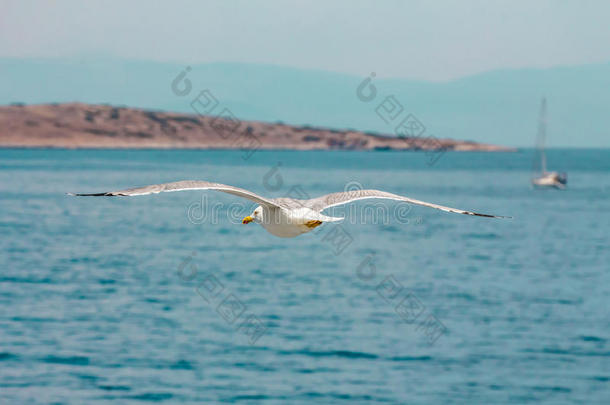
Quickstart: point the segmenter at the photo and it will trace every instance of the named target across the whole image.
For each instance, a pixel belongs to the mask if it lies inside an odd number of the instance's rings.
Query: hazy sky
[[[317,1],[244,0],[232,1],[12,1],[0,0],[0,57],[48,57],[111,56],[185,63],[201,63],[217,61],[268,63],[365,75],[374,70],[384,76],[434,80],[444,80],[501,68],[533,67],[584,64],[610,61],[610,1],[423,1],[357,1],[351,0]]]

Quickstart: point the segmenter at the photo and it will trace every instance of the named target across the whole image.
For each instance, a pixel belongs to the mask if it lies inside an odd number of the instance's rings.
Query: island
[[[514,149],[500,146],[448,139],[438,139],[427,135],[399,137],[350,129],[332,129],[306,125],[302,126],[289,125],[279,122],[274,123],[240,120],[228,114],[217,116],[154,111],[135,108],[77,103],[31,105],[15,104],[0,107],[0,148],[71,148],[196,149],[326,150],[440,150],[463,151],[513,151]]]

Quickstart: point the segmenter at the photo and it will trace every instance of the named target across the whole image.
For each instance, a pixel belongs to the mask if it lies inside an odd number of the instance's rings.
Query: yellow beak
[[[243,218],[242,223],[243,224],[247,224],[253,221],[253,218],[251,216],[247,216]]]

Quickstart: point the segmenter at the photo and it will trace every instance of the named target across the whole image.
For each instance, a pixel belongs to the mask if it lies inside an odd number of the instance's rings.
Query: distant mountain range
[[[549,104],[548,145],[567,147],[610,147],[610,64],[534,69],[495,71],[446,82],[430,82],[383,78],[383,72],[376,72],[369,85],[374,86],[375,96],[370,102],[372,87],[362,81],[367,78],[328,72],[263,65],[224,63],[196,65],[177,64],[113,59],[86,58],[68,60],[0,59],[0,104],[23,103],[29,104],[77,102],[125,106],[174,112],[193,113],[193,105],[200,109],[215,107],[210,114],[231,114],[238,119],[286,123],[299,126],[307,125],[341,129],[354,129],[387,134],[404,133],[406,124],[414,122],[423,127],[426,135],[512,146],[533,146],[537,125],[538,105],[542,96],[546,96]],[[183,71],[188,82],[175,79]],[[207,88],[207,93],[197,98]]]

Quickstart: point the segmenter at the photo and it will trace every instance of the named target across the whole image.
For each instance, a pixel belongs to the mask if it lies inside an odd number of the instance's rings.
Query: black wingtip
[[[113,196],[113,194],[109,193],[69,193],[69,192],[65,194],[69,196]]]
[[[489,215],[492,217],[502,219],[513,219],[513,217],[511,216],[503,216],[493,215]]]
[[[470,213],[470,215],[478,216],[483,217],[493,218],[506,219],[512,219],[512,217],[508,216],[502,216],[486,214],[476,213],[472,212],[474,213]]]

